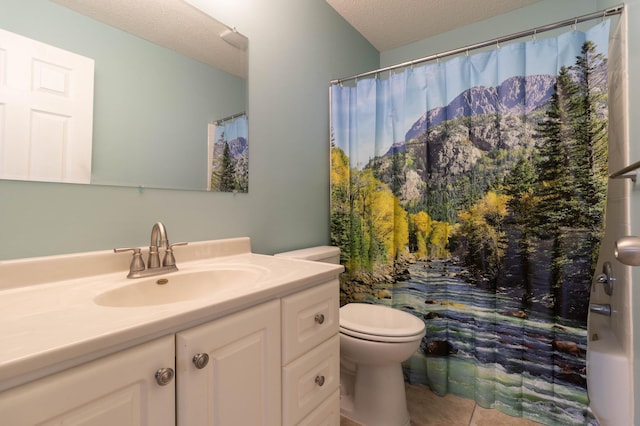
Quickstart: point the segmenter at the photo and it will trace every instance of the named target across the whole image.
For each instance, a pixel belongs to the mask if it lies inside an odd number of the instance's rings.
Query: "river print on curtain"
[[[546,424],[597,424],[589,410],[586,388],[586,325],[590,284],[603,231],[607,181],[607,57],[610,21],[605,20],[586,31],[570,30],[558,36],[503,45],[489,51],[394,71],[386,78],[364,78],[351,85],[337,83],[331,87],[331,242],[342,249],[342,263],[348,268],[341,281],[341,303],[360,302],[390,305],[423,318],[428,331],[417,353],[404,364],[405,376],[410,383],[427,385],[438,394],[451,393],[475,400],[481,405]]]

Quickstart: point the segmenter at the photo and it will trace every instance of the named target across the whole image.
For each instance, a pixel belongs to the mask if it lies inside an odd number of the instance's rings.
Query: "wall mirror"
[[[210,124],[247,111],[248,39],[234,29],[233,23],[222,23],[183,0],[28,0],[3,0],[0,6],[0,28],[93,59],[95,63],[91,184],[206,191],[209,184],[208,145]]]

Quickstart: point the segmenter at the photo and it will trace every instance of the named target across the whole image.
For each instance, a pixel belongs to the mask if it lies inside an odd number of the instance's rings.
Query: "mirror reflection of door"
[[[11,179],[82,183],[89,183],[91,178],[94,65],[94,60],[0,29],[0,178]]]

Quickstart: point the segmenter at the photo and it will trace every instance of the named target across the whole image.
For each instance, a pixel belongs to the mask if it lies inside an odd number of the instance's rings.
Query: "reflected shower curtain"
[[[209,125],[208,160],[208,190],[223,192],[248,192],[248,172],[249,168],[248,143],[248,119],[245,112],[227,119],[221,120]]]
[[[351,85],[335,84],[331,89],[331,241],[342,249],[342,262],[347,268],[341,283],[341,303],[360,302],[391,305],[424,319],[428,331],[417,353],[403,365],[408,382],[428,386],[438,394],[450,393],[473,399],[480,405],[547,424],[598,424],[589,412],[585,373],[586,327],[590,283],[596,264],[603,229],[607,182],[608,123],[607,58],[610,25],[608,19],[585,31],[571,30],[556,37],[498,46],[491,51],[457,57],[448,61],[409,67],[383,78],[362,79]]]

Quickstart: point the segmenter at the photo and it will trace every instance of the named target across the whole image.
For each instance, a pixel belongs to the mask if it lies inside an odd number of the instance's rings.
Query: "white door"
[[[0,178],[10,179],[86,183],[91,181],[91,159],[94,81],[94,60],[0,29]]]
[[[157,371],[163,368],[174,368],[174,336],[171,335],[106,357],[0,393],[0,424],[20,426],[40,425],[45,426],[73,425],[82,426],[173,426],[175,419],[175,381],[171,380],[164,387],[158,384],[155,377]]]
[[[176,334],[177,426],[245,426],[281,426],[280,303],[276,300]],[[208,357],[208,362],[196,366],[193,359],[195,355]]]

